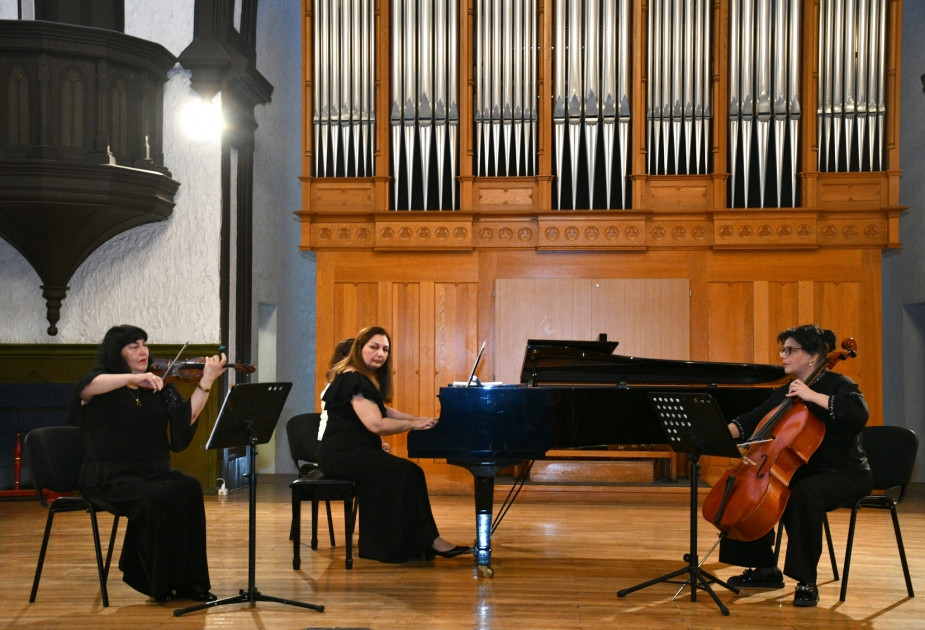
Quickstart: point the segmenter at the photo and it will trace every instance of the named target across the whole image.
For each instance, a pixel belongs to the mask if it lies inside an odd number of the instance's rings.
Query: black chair
[[[913,431],[904,427],[892,426],[868,426],[862,430],[862,440],[872,472],[873,480],[873,490],[879,493],[862,497],[850,504],[851,514],[840,596],[840,601],[845,601],[848,582],[850,563],[858,511],[863,508],[874,508],[890,511],[898,549],[909,597],[914,597],[913,589],[898,519],[896,507],[904,500],[912,475],[918,448],[918,438]]]
[[[325,501],[331,547],[335,546],[334,532],[330,501],[344,501],[346,552],[345,567],[352,570],[352,541],[357,514],[356,485],[352,481],[327,478],[317,466],[317,451],[320,443],[317,438],[321,417],[317,412],[293,416],[287,423],[287,435],[291,456],[299,470],[299,477],[290,484],[292,492],[292,517],[290,535],[293,545],[293,570],[300,570],[301,502],[312,501],[312,525],[311,548],[317,549],[318,502]]]
[[[320,442],[316,437],[320,426],[321,415],[316,413],[308,413],[294,416],[287,422],[287,433],[290,455],[299,472],[299,478],[303,478],[313,471],[320,470],[317,461],[317,455]],[[325,501],[331,547],[335,546],[335,537],[331,510],[329,501]],[[292,540],[296,530],[296,521],[292,520],[289,539]],[[317,541],[313,530],[313,548],[317,548]]]
[[[32,429],[24,438],[24,450],[25,462],[30,468],[34,485],[40,502],[48,511],[44,535],[36,569],[29,602],[35,602],[55,513],[83,511],[90,514],[103,607],[109,607],[108,593],[106,584],[120,517],[118,509],[104,502],[70,494],[77,491],[77,482],[86,451],[85,440],[78,427],[70,426],[55,426]],[[102,554],[97,516],[100,511],[111,512],[114,517],[107,554],[104,562]]]

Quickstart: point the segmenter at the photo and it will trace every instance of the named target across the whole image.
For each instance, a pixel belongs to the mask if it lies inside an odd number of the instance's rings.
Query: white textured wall
[[[18,4],[23,0],[0,0],[0,19],[9,20],[18,19],[19,13]]]
[[[70,280],[68,295],[64,300],[56,338],[48,336],[39,276],[14,248],[0,239],[0,323],[0,343],[98,343],[109,326],[120,323],[134,323],[148,330],[152,343],[213,343],[219,341],[219,312],[220,144],[217,139],[205,142],[185,138],[177,115],[189,100],[198,98],[189,86],[189,74],[176,66],[165,85],[164,140],[165,164],[180,185],[172,215],[168,220],[135,228],[112,239],[91,254]],[[162,0],[155,2],[126,1],[126,34],[164,43],[176,55],[192,40],[193,0]]]

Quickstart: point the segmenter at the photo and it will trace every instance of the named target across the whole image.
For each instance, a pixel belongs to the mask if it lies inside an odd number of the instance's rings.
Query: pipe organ
[[[302,0],[304,53],[301,249],[315,251],[317,287],[316,356],[318,392],[335,343],[369,324],[381,324],[393,333],[402,408],[434,415],[438,388],[466,374],[483,339],[492,349],[480,372],[488,380],[502,361],[523,351],[516,337],[533,324],[548,338],[592,339],[605,332],[630,353],[657,347],[667,326],[691,332],[663,358],[776,364],[776,331],[811,320],[866,342],[857,376],[875,416],[880,407],[881,251],[899,246],[899,85],[902,0]],[[508,280],[551,287],[552,291],[522,291],[505,303],[497,292]],[[661,302],[654,287],[679,281],[685,285],[670,304]],[[632,291],[614,288],[627,279],[641,280]]]
[[[815,191],[805,189],[803,181],[818,174],[890,171],[888,70],[896,64],[888,33],[897,26],[896,0],[509,0],[306,0],[306,107],[311,112],[306,185],[320,192],[337,180],[365,182],[367,210],[478,210],[485,205],[535,211],[647,209],[657,202],[650,194],[665,182],[701,181],[711,193],[703,208],[801,207],[816,204]],[[816,108],[816,118],[809,122],[802,113]]]

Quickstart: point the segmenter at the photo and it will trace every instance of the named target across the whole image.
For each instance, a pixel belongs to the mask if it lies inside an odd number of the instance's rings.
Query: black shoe
[[[207,590],[203,590],[197,587],[188,586],[177,589],[177,597],[183,599],[184,599],[205,603],[218,600],[214,594]]]
[[[177,596],[172,590],[167,592],[153,598],[156,602],[160,603],[164,603],[176,600]]]
[[[755,588],[776,589],[784,587],[783,575],[779,569],[775,567],[768,567],[770,568],[746,569],[742,574],[729,578],[726,582],[729,586],[740,588]]]
[[[445,551],[440,551],[432,547],[425,552],[425,559],[433,559],[434,556],[440,556],[444,558],[453,558],[463,554],[472,553],[472,547],[457,545],[450,549]]]
[[[796,585],[793,603],[794,606],[805,607],[813,607],[817,605],[819,600],[818,590],[815,584],[801,582]]]

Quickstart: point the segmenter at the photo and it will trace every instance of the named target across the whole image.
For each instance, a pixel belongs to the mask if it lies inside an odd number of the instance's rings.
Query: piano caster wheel
[[[489,578],[493,577],[494,573],[493,569],[489,566],[485,565],[478,565],[477,568],[478,577],[484,577]]]

